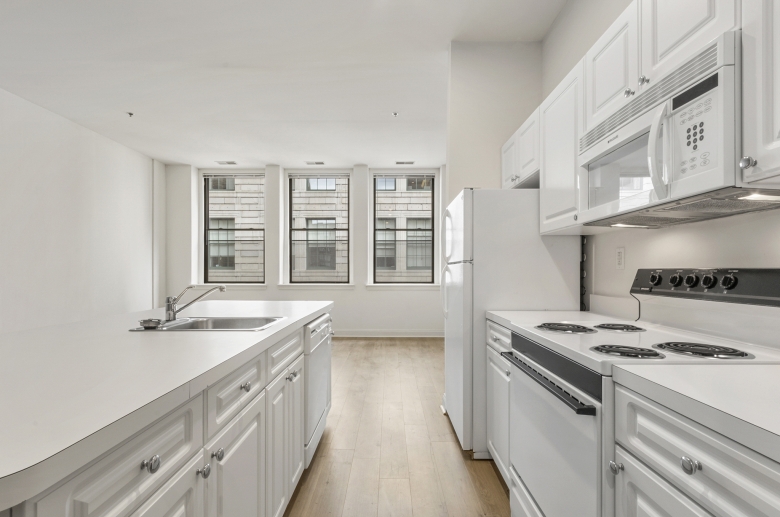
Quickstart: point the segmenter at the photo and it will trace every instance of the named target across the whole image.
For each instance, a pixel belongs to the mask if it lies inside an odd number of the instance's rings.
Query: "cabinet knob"
[[[520,178],[518,177],[520,176],[514,175],[513,175],[510,177],[510,181],[515,181]]]
[[[626,88],[623,93],[624,93],[624,97],[628,98],[629,97],[634,95],[635,93],[635,91],[630,88]]]
[[[219,449],[211,454],[211,457],[217,459],[217,461],[221,461],[224,457],[224,450],[223,448],[219,448]]]
[[[651,81],[644,75],[643,75],[639,77],[638,82],[639,86],[644,86],[642,85],[647,84]]]
[[[701,463],[696,460],[689,458],[685,456],[681,456],[681,465],[682,469],[685,473],[689,475],[693,475],[697,471],[702,469]]]
[[[161,459],[159,455],[154,455],[148,460],[144,460],[141,464],[141,469],[145,469],[151,474],[156,473],[159,469],[161,465]]]
[[[506,376],[510,376],[510,372],[509,370],[505,370],[505,372]]]
[[[620,471],[624,470],[624,465],[621,463],[617,463],[614,461],[610,461],[609,464],[609,468],[611,472],[615,475],[619,474]]]
[[[249,392],[251,389],[251,382],[249,381],[246,382],[240,385],[240,389],[245,390],[243,391]]]
[[[196,475],[200,475],[201,476],[205,479],[209,477],[211,471],[211,467],[210,464],[206,464],[205,466],[201,468],[196,470]]]
[[[757,161],[752,157],[748,156],[746,156],[741,159],[739,163],[739,167],[742,169],[748,169],[753,167],[757,165]]]
[[[286,379],[288,382],[292,382],[294,379],[295,377],[292,373],[286,377]]]

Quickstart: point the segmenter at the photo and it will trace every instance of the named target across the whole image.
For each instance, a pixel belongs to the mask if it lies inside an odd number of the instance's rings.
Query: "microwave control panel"
[[[719,108],[718,103],[718,95],[719,91],[716,87],[674,111],[672,118],[672,127],[673,153],[672,160],[673,180],[679,180],[718,167],[718,152],[717,144],[720,140],[718,133]]]

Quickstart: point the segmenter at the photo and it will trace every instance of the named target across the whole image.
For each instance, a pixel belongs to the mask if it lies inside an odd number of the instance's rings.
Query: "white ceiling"
[[[308,160],[324,161],[329,168],[364,163],[377,167],[394,165],[395,161],[414,161],[421,166],[437,166],[445,162],[448,61],[449,41],[538,41],[544,36],[566,0],[47,0],[11,0],[0,3],[0,87],[165,163],[186,163],[201,167],[216,167],[215,160],[235,160],[242,169],[272,163],[299,168]]]

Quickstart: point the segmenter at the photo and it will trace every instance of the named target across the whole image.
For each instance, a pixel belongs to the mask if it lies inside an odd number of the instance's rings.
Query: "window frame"
[[[398,172],[394,174],[384,174],[380,172],[369,174],[369,188],[371,192],[371,205],[369,211],[369,259],[371,263],[370,271],[372,271],[372,275],[367,285],[388,286],[424,286],[437,284],[436,272],[437,258],[436,237],[437,205],[436,200],[439,175],[433,171],[424,173],[418,170],[406,172]],[[393,271],[386,269],[378,269],[376,257],[377,231],[383,231],[376,228],[377,214],[377,191],[376,187],[378,177],[395,177],[396,187],[399,180],[405,181],[414,176],[430,176],[431,184],[431,189],[415,189],[411,192],[431,192],[431,210],[430,214],[431,226],[430,232],[431,238],[431,280],[423,282],[390,282],[377,280],[377,271]],[[420,271],[428,268],[415,268],[410,270],[407,266],[407,270]],[[397,250],[397,228],[395,241]],[[400,231],[409,231],[407,228]],[[397,270],[397,262],[394,270]]]
[[[283,271],[284,281],[280,285],[296,286],[315,285],[330,285],[337,286],[352,285],[353,275],[352,233],[353,219],[352,192],[352,170],[332,170],[314,174],[306,170],[298,172],[287,170],[283,177],[286,190],[286,216],[282,231],[286,233],[283,240],[285,257],[286,271]],[[347,179],[347,229],[337,228],[333,232],[345,231],[347,235],[347,281],[293,281],[293,246],[292,239],[294,231],[307,230],[293,228],[293,190],[292,186],[295,179],[306,179],[306,192],[338,192],[337,188],[330,190],[309,190],[309,179],[324,179],[336,179],[342,178]],[[307,219],[329,219],[329,216],[318,216],[316,217],[307,217]],[[322,269],[318,271],[332,271]]]
[[[202,274],[204,284],[220,284],[262,286],[267,285],[267,276],[266,249],[267,245],[265,224],[258,228],[251,228],[231,229],[234,233],[244,231],[258,231],[262,232],[262,264],[263,266],[262,281],[248,281],[244,280],[238,281],[209,280],[209,267],[210,263],[209,246],[210,217],[209,202],[210,183],[213,178],[221,176],[218,174],[204,174],[200,177],[203,186],[202,217],[199,224],[203,224],[201,233],[203,246],[202,251]],[[264,178],[264,174],[247,174],[243,175],[235,174],[225,174],[225,178],[229,177],[234,179],[239,176]],[[262,198],[265,204],[266,196],[265,181],[263,181]],[[235,183],[233,190],[219,189],[213,189],[217,192],[235,192]],[[232,270],[225,269],[221,271],[235,271],[235,268]],[[224,219],[224,217],[215,217],[215,219]]]

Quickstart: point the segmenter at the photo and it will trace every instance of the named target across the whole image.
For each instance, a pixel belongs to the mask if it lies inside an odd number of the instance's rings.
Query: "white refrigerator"
[[[473,450],[475,459],[490,458],[487,447],[486,310],[580,310],[580,238],[576,236],[539,236],[539,191],[535,189],[507,190],[482,190],[466,189],[461,192],[446,209],[443,217],[444,263],[441,280],[445,328],[445,383],[444,406],[463,449]]]

